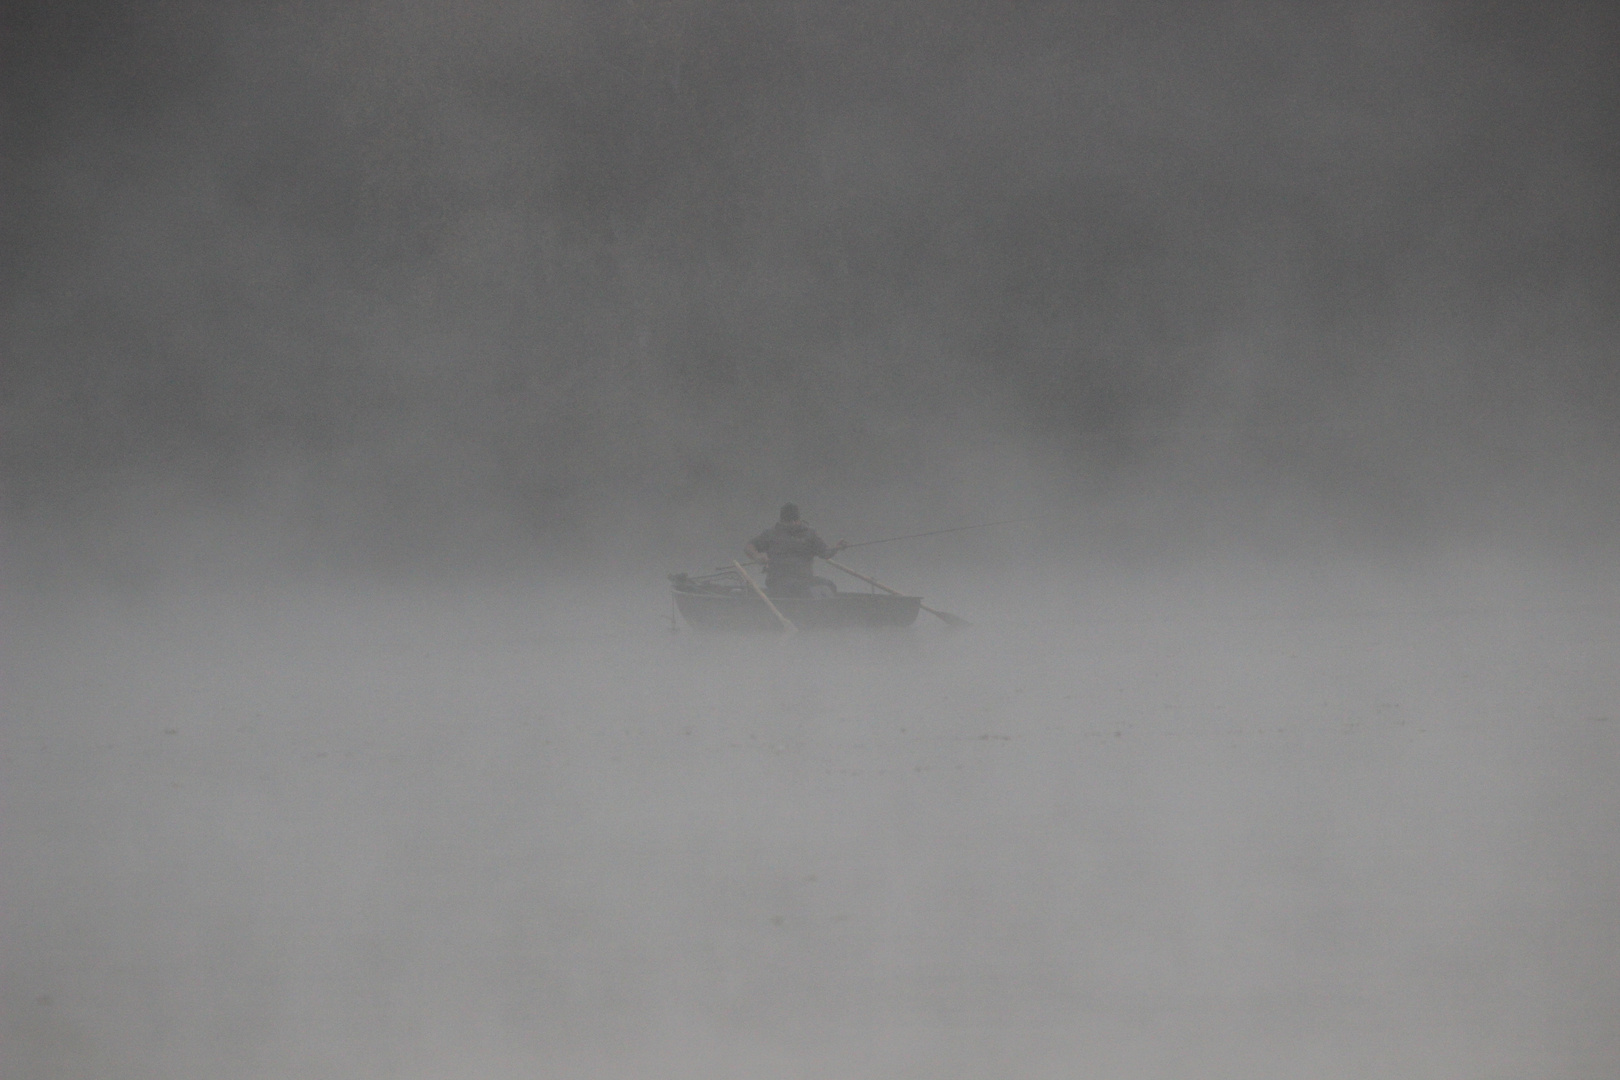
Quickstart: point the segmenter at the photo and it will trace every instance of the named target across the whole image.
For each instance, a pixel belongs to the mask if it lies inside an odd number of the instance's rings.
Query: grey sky
[[[672,509],[725,492],[773,501],[784,486],[844,491],[902,481],[952,483],[959,450],[994,443],[1056,475],[1161,480],[1215,454],[1223,479],[1282,476],[1388,526],[1392,508],[1513,480],[1607,491],[1614,477],[1559,467],[1612,457],[1617,413],[1614,16],[1603,5],[1206,5],[514,4],[26,4],[7,7],[5,271],[0,306],[8,503],[26,508],[152,475],[182,478],[202,499],[251,500],[274,474],[304,491],[399,492],[369,510],[370,530],[478,505],[542,532],[615,498]]]

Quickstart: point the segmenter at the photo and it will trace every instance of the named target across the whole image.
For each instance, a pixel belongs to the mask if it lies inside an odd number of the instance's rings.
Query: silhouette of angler
[[[750,558],[764,566],[767,593],[774,597],[823,597],[835,595],[837,591],[835,583],[813,575],[814,558],[830,558],[848,545],[844,540],[829,546],[801,519],[796,504],[789,503],[782,506],[778,522],[745,544],[745,551]]]

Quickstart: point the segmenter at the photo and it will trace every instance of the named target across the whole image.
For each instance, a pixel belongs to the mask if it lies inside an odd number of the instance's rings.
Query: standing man
[[[802,522],[796,505],[789,503],[781,508],[778,522],[745,545],[745,554],[765,568],[766,592],[773,597],[822,597],[836,595],[837,589],[833,582],[813,575],[814,558],[829,558],[847,546],[847,541],[842,540],[830,547],[808,526]]]

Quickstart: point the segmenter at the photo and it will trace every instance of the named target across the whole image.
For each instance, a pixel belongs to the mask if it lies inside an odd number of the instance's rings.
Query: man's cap
[[[799,521],[800,513],[798,507],[792,503],[787,503],[782,506],[780,513],[780,520],[787,522]]]

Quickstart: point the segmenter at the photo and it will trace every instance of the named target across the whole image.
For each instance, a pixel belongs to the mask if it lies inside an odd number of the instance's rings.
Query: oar
[[[905,595],[865,575],[829,558],[823,560],[830,565],[892,595],[901,596]],[[965,627],[971,625],[968,621],[956,615],[935,609],[924,604],[918,604],[922,609],[936,616],[952,627]]]
[[[791,633],[796,632],[798,628],[778,609],[766,594],[755,582],[738,561],[732,560],[733,565],[754,591],[781,623],[785,632]]]

